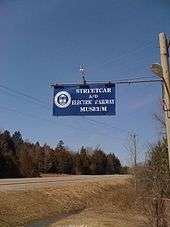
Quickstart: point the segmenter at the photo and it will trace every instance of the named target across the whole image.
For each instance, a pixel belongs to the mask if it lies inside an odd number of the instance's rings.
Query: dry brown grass
[[[143,227],[147,226],[146,223],[147,219],[140,214],[140,209],[137,203],[136,197],[134,189],[131,184],[123,185],[117,185],[116,187],[112,185],[106,188],[107,187],[102,188],[103,185],[100,185],[101,193],[95,194],[89,201],[89,198],[86,198],[86,209],[81,212],[77,214],[74,214],[62,220],[56,222],[52,227],[59,227],[72,226],[76,227],[80,226],[95,227],[101,227],[105,226],[116,227]]]
[[[95,212],[99,220],[101,219],[106,221],[109,220],[118,220],[116,222],[127,223],[127,225],[121,225],[131,227],[144,226],[143,218],[139,214],[138,206],[136,206],[136,200],[134,190],[130,185],[123,182],[115,186],[115,182],[105,181],[99,181],[101,182],[89,183],[82,183],[77,185],[73,185],[55,188],[51,188],[33,191],[21,192],[0,192],[0,226],[22,226],[26,223],[32,222],[34,220],[48,219],[50,217],[60,217],[65,214],[70,214],[84,210],[80,215],[82,215],[90,220]],[[93,214],[89,210],[93,210]],[[135,221],[136,225],[132,225]],[[112,225],[106,225],[107,226],[114,226]],[[117,226],[122,226],[117,224]],[[131,226],[128,224],[131,223]]]

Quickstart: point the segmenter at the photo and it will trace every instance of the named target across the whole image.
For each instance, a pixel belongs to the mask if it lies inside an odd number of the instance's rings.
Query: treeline
[[[59,141],[55,149],[52,148],[46,144],[42,146],[37,142],[36,144],[26,141],[24,141],[20,132],[18,131],[11,135],[9,131],[0,132],[0,178],[15,177],[33,177],[40,176],[40,173],[46,173],[69,174],[118,174],[122,172],[121,164],[119,160],[113,153],[107,154],[100,148],[90,149],[83,147],[77,152],[73,152],[64,146],[64,141]]]

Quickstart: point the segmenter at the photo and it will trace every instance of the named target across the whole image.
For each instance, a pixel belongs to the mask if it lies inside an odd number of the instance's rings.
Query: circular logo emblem
[[[69,106],[71,102],[71,97],[69,93],[65,91],[62,91],[58,92],[55,96],[54,103],[55,101],[56,106],[58,106],[60,108],[65,108]]]

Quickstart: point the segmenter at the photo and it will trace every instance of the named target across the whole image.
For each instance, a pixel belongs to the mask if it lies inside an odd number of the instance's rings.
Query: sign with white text
[[[53,115],[56,116],[64,116],[79,115],[83,116],[88,115],[86,116],[105,115],[115,115],[115,84],[109,83],[97,83],[95,84],[89,84],[79,85],[75,84],[65,85],[56,85],[54,86],[53,109]]]

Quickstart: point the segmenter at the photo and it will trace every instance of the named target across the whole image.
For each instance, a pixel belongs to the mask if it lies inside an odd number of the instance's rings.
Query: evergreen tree
[[[8,131],[3,131],[5,132],[0,132],[0,177],[30,177],[39,176],[39,173],[45,173],[74,174],[106,174],[120,173],[121,165],[119,160],[114,154],[110,154],[106,155],[101,149],[95,149],[91,154],[88,148],[82,147],[78,153],[70,152],[70,150],[64,146],[64,143],[61,139],[58,143],[55,149],[50,148],[46,143],[43,147],[37,141],[35,144],[23,140],[21,133],[16,130],[12,136]]]
[[[116,174],[120,174],[121,172],[122,167],[119,159],[117,158],[119,157],[115,157],[114,164],[114,173]]]
[[[64,142],[61,140],[60,140],[55,150],[51,152],[50,157],[50,163],[51,167],[50,167],[49,171],[51,171],[55,173],[66,174],[70,174],[74,172],[74,160],[69,150],[64,147]]]
[[[105,174],[106,172],[106,165],[107,161],[105,153],[100,149],[96,149],[93,154],[92,156],[91,167],[92,174]]]
[[[33,148],[32,144],[26,143],[24,143],[20,145],[19,160],[19,165],[21,173],[23,177],[33,177],[38,175],[37,172],[35,164],[33,161],[33,159],[31,155],[32,150],[33,152]]]
[[[21,131],[15,131],[13,135],[12,134],[12,139],[14,143],[16,146],[22,144],[23,142],[22,136],[20,132]]]
[[[106,174],[114,174],[115,172],[114,166],[115,158],[114,154],[109,154],[107,155],[106,170]]]
[[[9,132],[8,131],[4,131],[4,133],[1,133],[0,136],[0,177],[19,177],[21,176],[20,171],[18,165],[18,160],[16,154],[15,145],[13,141]]]
[[[108,154],[107,157],[106,172],[108,174],[119,174],[121,171],[121,167],[122,169],[120,161],[114,154]]]
[[[59,141],[56,148],[60,150],[64,149],[64,144],[63,140],[59,140]]]
[[[88,153],[86,148],[82,147],[80,151],[81,152],[77,154],[76,157],[76,167],[77,173],[82,174],[91,174],[91,170],[90,168],[91,162],[91,158],[89,154]]]

